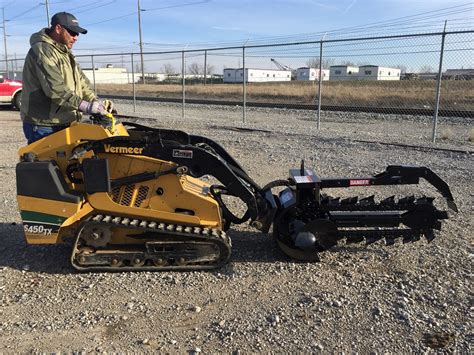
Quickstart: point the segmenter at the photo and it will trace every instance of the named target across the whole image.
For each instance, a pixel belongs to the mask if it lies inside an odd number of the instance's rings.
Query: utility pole
[[[45,3],[41,2],[40,5],[45,5],[46,10],[47,22],[47,26],[45,27],[49,27],[50,25],[49,7],[49,3],[48,0],[45,0]]]
[[[2,8],[3,24],[4,43],[5,58],[6,68],[6,77],[9,78],[8,57],[7,48],[7,41],[6,37],[7,37],[6,33],[5,18],[4,7]]]
[[[49,5],[48,0],[45,0],[46,13],[47,17],[47,27],[51,26],[50,25],[49,7]]]
[[[142,39],[141,20],[141,13],[140,0],[137,0],[138,10],[138,15],[139,35],[139,43],[140,51],[141,63],[142,79],[142,83],[145,84],[144,62],[143,55],[143,44]]]

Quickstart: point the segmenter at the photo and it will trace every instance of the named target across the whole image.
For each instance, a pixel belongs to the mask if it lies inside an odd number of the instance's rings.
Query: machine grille
[[[149,186],[140,186],[137,190],[135,185],[130,185],[122,186],[113,188],[111,195],[113,201],[121,205],[128,206],[140,207],[142,203],[146,200],[149,190]]]
[[[119,201],[119,199],[121,188],[122,187],[114,187],[112,190],[112,196],[111,196],[113,201],[116,203],[120,202]]]
[[[147,197],[149,189],[149,187],[147,186],[140,186],[140,187],[138,190],[138,191],[134,204],[135,207],[140,207],[140,206]]]
[[[135,189],[135,185],[131,184],[133,185],[126,185],[122,195],[120,203],[121,205],[130,206],[132,201],[133,195]]]

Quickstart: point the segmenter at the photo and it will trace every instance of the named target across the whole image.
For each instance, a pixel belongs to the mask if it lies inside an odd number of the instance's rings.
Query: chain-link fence
[[[321,111],[330,110],[429,115],[433,117],[433,141],[436,133],[436,121],[438,116],[474,116],[474,102],[473,31],[452,31],[423,34],[349,38],[289,43],[161,52],[80,55],[75,56],[100,96],[126,97],[134,100],[144,98],[151,100],[177,102],[181,104],[181,113],[184,117],[186,103],[212,103],[242,105],[242,121],[246,120],[247,108],[252,106],[279,107],[313,110],[319,128]],[[0,68],[4,68],[4,76],[21,79],[22,59],[1,61]]]

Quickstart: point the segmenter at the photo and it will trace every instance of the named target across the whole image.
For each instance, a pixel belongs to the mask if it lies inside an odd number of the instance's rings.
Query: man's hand
[[[87,114],[99,114],[103,115],[109,112],[107,110],[106,108],[102,102],[96,100],[89,102],[84,100],[80,103],[79,107],[79,111],[80,111]]]

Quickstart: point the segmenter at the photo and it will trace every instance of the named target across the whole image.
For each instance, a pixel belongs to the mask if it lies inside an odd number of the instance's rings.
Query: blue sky
[[[145,51],[178,50],[185,48],[206,48],[219,46],[286,41],[319,40],[324,32],[330,32],[326,38],[345,37],[391,33],[406,33],[441,30],[445,19],[449,20],[448,27],[473,29],[473,1],[433,0],[280,0],[141,0],[142,36]],[[50,15],[60,11],[67,11],[75,14],[82,26],[88,29],[89,33],[81,36],[74,48],[74,54],[139,52],[137,0],[49,0]],[[46,25],[46,13],[45,0],[0,0],[1,7],[3,7],[6,21],[8,56],[24,57],[29,47],[29,35]],[[373,27],[360,31],[346,30],[332,34],[333,30],[365,25],[373,23]],[[403,21],[399,25],[386,27],[387,21],[399,18]],[[4,59],[4,46],[0,46],[0,58]]]

